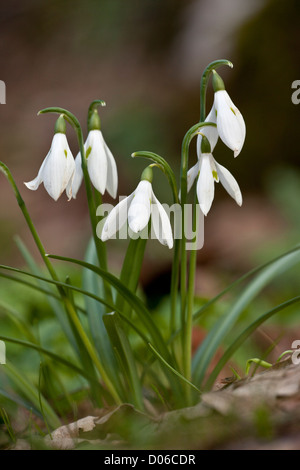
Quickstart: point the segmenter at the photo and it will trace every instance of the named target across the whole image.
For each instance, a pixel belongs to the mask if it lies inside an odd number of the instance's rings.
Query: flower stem
[[[180,257],[180,253],[181,245],[180,247],[181,239],[175,239],[174,244],[174,251],[172,267],[171,284],[171,304],[170,327],[170,337],[172,337],[175,331],[176,327],[176,322],[177,300],[177,293],[179,281],[179,273]]]
[[[181,173],[181,203],[182,225],[181,257],[180,289],[181,293],[181,312],[182,334],[182,344],[183,352],[185,348],[186,341],[185,337],[190,334],[186,330],[187,327],[186,322],[186,302],[187,280],[187,256],[186,247],[185,224],[186,215],[185,208],[187,201],[187,177],[189,154],[189,147],[192,140],[198,133],[200,128],[211,125],[216,126],[214,123],[206,122],[198,123],[191,127],[186,133],[182,143]]]
[[[221,66],[226,65],[232,68],[233,64],[229,61],[225,59],[221,59],[212,62],[206,67],[202,75],[201,81],[200,84],[200,121],[198,122],[202,122],[205,120],[206,114],[206,94],[208,82],[211,74],[213,70],[215,70]]]
[[[189,380],[191,380],[191,373],[192,351],[192,338],[193,316],[194,301],[195,279],[197,259],[197,248],[191,250],[189,260],[189,271],[188,284],[187,301],[186,324],[184,341],[184,354],[183,352],[185,377]],[[192,227],[193,233],[196,233],[195,240],[192,242],[196,243],[198,235],[197,218],[197,196],[195,192],[195,195],[193,209],[193,214]],[[187,389],[188,395],[188,401],[190,401],[190,389]]]

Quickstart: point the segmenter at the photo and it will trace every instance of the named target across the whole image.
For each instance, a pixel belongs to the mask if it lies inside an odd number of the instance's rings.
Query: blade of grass
[[[85,378],[89,381],[93,381],[101,387],[99,380],[92,377],[88,375],[88,373],[63,357],[58,355],[47,349],[42,347],[35,343],[30,343],[30,342],[15,338],[12,338],[4,335],[0,335],[0,340],[3,340],[5,342],[11,343],[25,347],[35,350],[41,354],[51,357],[53,360],[58,362]]]
[[[230,308],[215,324],[199,347],[194,356],[193,361],[193,381],[200,387],[209,364],[221,343],[236,321],[247,306],[258,294],[262,289],[272,281],[275,277],[289,269],[296,264],[300,262],[300,253],[296,253],[292,252],[272,262],[249,283],[237,300]]]
[[[210,389],[213,385],[217,377],[226,364],[233,355],[238,349],[249,337],[255,330],[270,318],[277,313],[287,308],[296,303],[300,302],[300,296],[298,296],[293,298],[278,305],[261,316],[250,325],[235,339],[222,356],[210,375],[205,385],[205,390]]]
[[[137,409],[144,410],[141,384],[136,367],[136,363],[133,355],[132,350],[122,325],[121,320],[116,312],[112,312],[112,313],[104,315],[103,320],[112,344],[112,345],[117,353],[118,357],[121,362],[122,367],[124,371],[124,377],[129,385],[131,398],[130,402],[133,402]]]
[[[42,280],[47,283],[74,290],[76,292],[80,293],[84,296],[89,297],[104,305],[109,308],[110,311],[114,311],[117,310],[115,305],[107,302],[103,299],[97,295],[72,285],[40,276],[22,270],[8,266],[0,265],[0,269],[2,269],[18,273],[27,276]],[[137,325],[123,315],[119,310],[118,312],[122,319],[128,323],[134,331],[136,331],[146,344],[148,344],[148,340],[144,333],[140,329]]]
[[[35,386],[29,381],[28,377],[25,378],[23,374],[14,366],[8,361],[5,366],[5,373],[20,391],[33,405],[38,410],[40,406],[39,393]],[[50,426],[55,429],[61,425],[60,421],[54,410],[43,396],[41,396],[43,407],[44,413]]]
[[[244,281],[250,277],[258,273],[264,269],[271,265],[275,262],[280,260],[284,258],[290,254],[296,253],[300,251],[300,245],[297,246],[290,250],[275,258],[252,269],[243,275],[232,283],[217,295],[211,299],[207,302],[193,314],[193,319],[194,321],[198,320],[203,313],[211,306],[227,293],[234,288],[238,286]],[[174,336],[179,334],[178,330]]]
[[[42,416],[39,410],[38,410],[30,403],[14,393],[13,394],[8,392],[8,391],[1,389],[0,390],[0,399],[1,397],[8,401],[17,405],[23,407],[29,411],[34,413],[38,418],[42,419]]]
[[[156,348],[165,358],[166,356],[168,362],[172,365],[173,359],[158,328],[155,324],[148,310],[140,299],[134,294],[114,276],[98,267],[77,259],[70,258],[53,255],[47,255],[51,258],[69,262],[82,266],[95,272],[114,287],[119,293],[121,293],[142,321],[152,338]],[[166,370],[167,377],[170,382],[177,399],[181,402],[182,398],[181,388],[178,382],[174,380],[173,374],[169,374]]]
[[[88,321],[92,337],[100,358],[101,358],[105,368],[116,385],[120,389],[121,385],[119,382],[116,371],[117,365],[110,342],[108,338],[106,329],[103,322],[103,316],[106,312],[105,305],[100,303],[94,298],[85,295],[84,298]],[[83,289],[92,293],[98,297],[104,297],[104,287],[101,278],[91,271],[84,268],[82,276],[82,285]],[[94,240],[91,240],[86,251],[85,260],[90,263],[96,264],[97,260],[97,255]]]
[[[47,300],[59,322],[69,342],[77,353],[79,356],[79,350],[77,342],[74,333],[66,315],[65,311],[61,303],[56,299],[51,296],[46,295]],[[30,271],[37,276],[40,276],[36,278],[39,286],[43,289],[44,283],[41,278],[45,277],[43,272],[36,263],[34,259],[29,251],[23,242],[19,237],[15,237],[15,242],[19,250],[28,266]]]
[[[130,238],[129,243],[124,260],[120,277],[120,281],[127,286],[127,287],[131,292],[136,293],[137,288],[141,270],[145,250],[147,241],[146,239],[139,238],[135,240]],[[116,304],[117,309],[122,311],[125,316],[130,316],[131,308],[120,293],[117,293]]]
[[[201,393],[200,389],[199,389],[192,383],[181,374],[168,363],[149,342],[148,344],[151,350],[158,359],[174,374],[182,381],[189,385],[192,388],[199,393]]]

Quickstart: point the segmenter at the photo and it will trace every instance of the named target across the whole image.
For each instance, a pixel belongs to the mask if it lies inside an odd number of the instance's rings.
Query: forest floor
[[[156,417],[138,411],[128,404],[98,412],[96,416],[88,416],[66,426],[61,427],[45,438],[30,443],[19,440],[13,449],[36,448],[75,449],[124,450],[133,449],[168,449],[195,450],[199,449],[266,450],[295,450],[300,448],[300,366],[293,364],[289,358],[262,372],[257,373],[253,376],[230,383],[217,390],[203,394],[199,403],[192,407],[165,413]]]

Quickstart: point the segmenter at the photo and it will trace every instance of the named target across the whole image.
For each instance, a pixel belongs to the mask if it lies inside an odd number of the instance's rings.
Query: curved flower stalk
[[[141,180],[136,189],[133,193],[124,199],[116,206],[115,206],[106,219],[101,236],[103,242],[111,238],[123,227],[127,220],[130,228],[134,233],[140,233],[148,224],[151,216],[154,233],[159,242],[167,246],[171,249],[173,246],[173,239],[170,221],[166,212],[162,205],[158,200],[155,195],[152,188],[152,168],[147,167],[142,174]]]
[[[202,134],[201,146],[199,150],[197,164],[188,171],[188,191],[190,190],[196,178],[198,177],[197,184],[197,196],[200,207],[205,216],[207,215],[211,207],[214,197],[214,182],[220,182],[228,193],[236,202],[240,207],[242,204],[242,195],[238,183],[230,172],[223,166],[218,163],[214,158],[212,154],[212,150],[207,138]]]
[[[62,114],[57,120],[55,127],[55,132],[50,149],[41,166],[37,176],[34,180],[24,183],[30,190],[37,190],[41,183],[43,183],[46,190],[51,197],[52,197],[56,202],[66,188],[68,199],[69,201],[72,197],[72,183],[75,171],[75,164],[73,156],[68,144],[67,139],[65,134],[66,130],[66,123]]]
[[[115,160],[103,137],[100,127],[100,119],[97,110],[94,111],[89,121],[89,131],[87,139],[84,146],[86,161],[87,159],[87,168],[90,179],[94,187],[102,194],[107,190],[110,195],[115,198],[117,194],[118,184],[118,179],[117,168]],[[72,185],[72,196],[75,199],[83,179],[82,163],[80,151],[75,160],[76,170]]]

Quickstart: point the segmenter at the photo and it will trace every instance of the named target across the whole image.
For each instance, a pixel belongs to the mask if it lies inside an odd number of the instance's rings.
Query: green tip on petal
[[[221,90],[225,90],[225,86],[223,81],[219,74],[214,70],[211,72],[213,72],[212,81],[214,92],[220,91]]]
[[[61,133],[65,134],[66,132],[66,123],[63,114],[61,114],[57,120],[55,126],[55,133]]]
[[[216,171],[214,169],[212,172],[213,177],[217,182],[218,180],[218,175]]]
[[[145,180],[150,182],[151,184],[153,180],[153,172],[151,164],[150,166],[146,167],[143,172],[141,176],[141,181]]]

